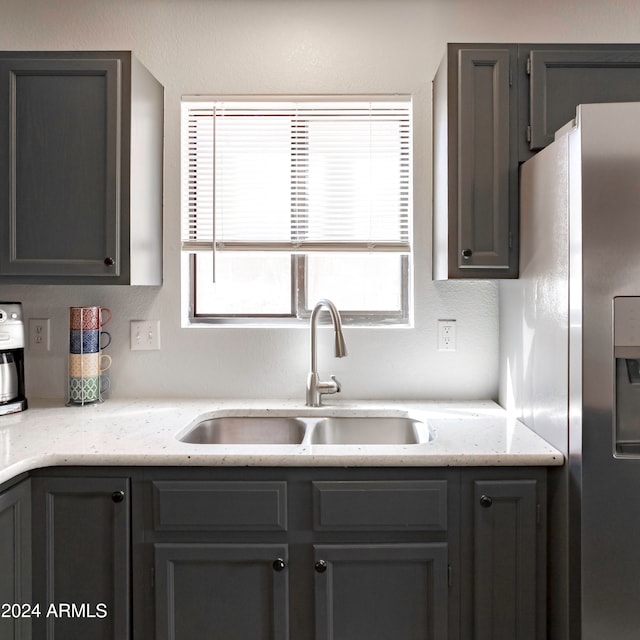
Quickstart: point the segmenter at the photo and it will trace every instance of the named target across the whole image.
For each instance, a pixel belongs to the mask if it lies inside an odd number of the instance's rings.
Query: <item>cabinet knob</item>
[[[486,495],[482,495],[480,498],[479,502],[482,507],[487,508],[491,507],[492,503],[493,502],[491,497]]]
[[[104,260],[104,264],[107,266],[112,266],[115,264],[115,260],[111,257],[106,257]]]
[[[281,558],[277,558],[277,559],[273,561],[272,566],[274,570],[278,572],[283,571],[286,567],[286,562]]]
[[[469,259],[473,254],[473,252],[471,249],[467,248],[464,248],[461,253],[463,258],[465,259]]]
[[[119,503],[123,501],[125,496],[124,491],[116,491],[112,493],[111,497],[113,502],[115,503]]]
[[[324,573],[327,570],[328,566],[325,560],[320,560],[315,563],[315,568],[316,572],[320,573]]]

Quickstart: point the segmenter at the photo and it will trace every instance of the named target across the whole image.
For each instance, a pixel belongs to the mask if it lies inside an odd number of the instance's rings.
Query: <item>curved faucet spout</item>
[[[335,333],[335,357],[343,357],[347,355],[346,345],[343,333],[341,320],[339,312],[333,302],[327,299],[321,299],[315,306],[311,314],[310,325],[311,365],[307,380],[306,404],[309,406],[320,406],[321,395],[327,393],[335,393],[340,391],[341,386],[334,376],[331,376],[332,380],[329,382],[320,381],[317,371],[316,354],[316,342],[317,320],[319,314],[322,308],[326,308],[330,314]]]

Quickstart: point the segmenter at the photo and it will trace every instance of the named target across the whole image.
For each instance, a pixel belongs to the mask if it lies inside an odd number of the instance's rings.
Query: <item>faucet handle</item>
[[[334,382],[335,386],[335,392],[338,393],[341,391],[341,383],[337,379],[335,375],[330,375],[331,380]]]

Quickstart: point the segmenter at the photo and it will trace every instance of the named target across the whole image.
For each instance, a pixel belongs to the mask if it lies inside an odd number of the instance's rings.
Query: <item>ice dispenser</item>
[[[614,297],[614,354],[616,371],[615,382],[615,446],[617,455],[640,456],[640,296]]]

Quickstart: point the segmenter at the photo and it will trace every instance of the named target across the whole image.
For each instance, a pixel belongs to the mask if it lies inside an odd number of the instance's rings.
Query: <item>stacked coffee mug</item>
[[[70,307],[70,340],[68,404],[81,405],[102,401],[102,396],[108,389],[109,381],[103,374],[111,365],[111,357],[102,353],[103,349],[107,348],[111,342],[111,334],[101,329],[111,318],[111,312],[107,307],[93,306],[89,307]]]

